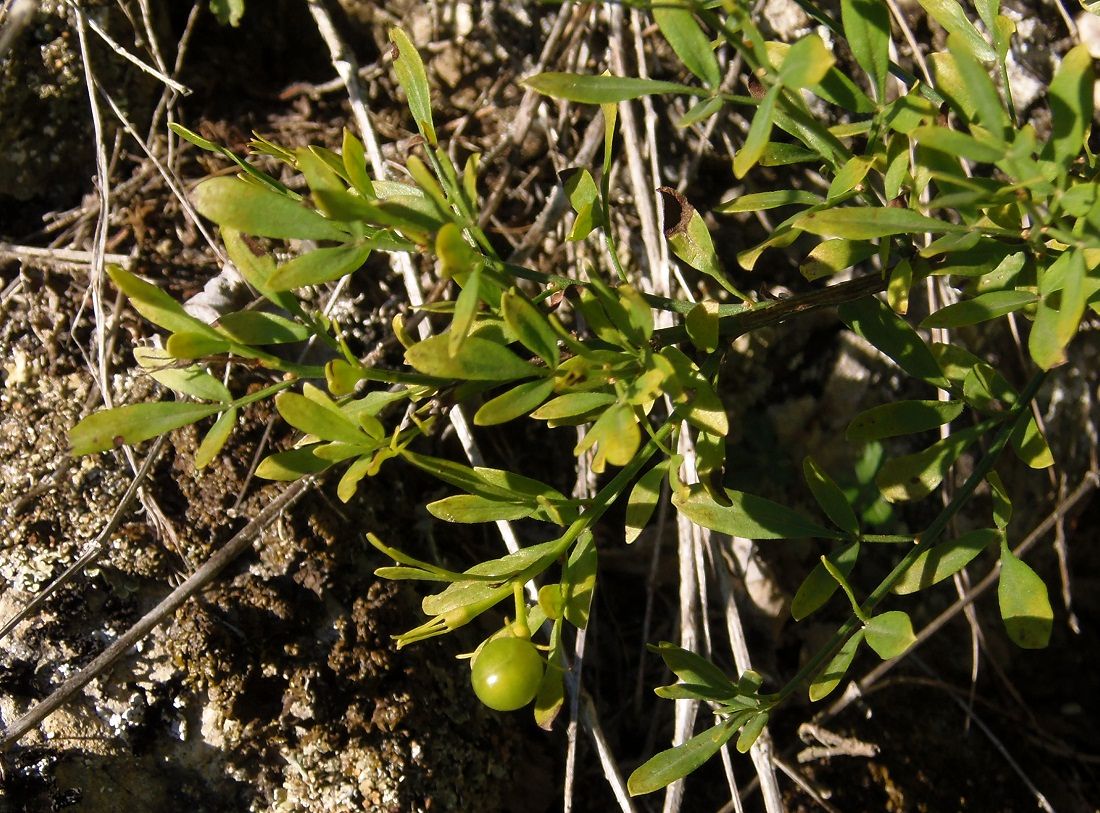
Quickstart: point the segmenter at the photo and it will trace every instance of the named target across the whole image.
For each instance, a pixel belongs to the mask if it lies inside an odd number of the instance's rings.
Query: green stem
[[[1012,435],[1027,418],[1030,404],[1045,379],[1046,372],[1039,372],[1029,382],[1011,409],[1006,420],[984,456],[955,496],[917,539],[919,540],[867,598],[863,605],[864,612],[870,614],[917,559],[934,545],[955,515],[971,497],[984,478],[992,470]],[[793,694],[803,682],[814,677],[835,653],[863,623],[854,613],[833,635],[827,644],[820,649],[774,697],[775,705]]]
[[[258,401],[263,400],[284,390],[299,382],[295,379],[288,379],[277,383],[251,394],[232,401],[228,406],[239,408],[247,406]]]

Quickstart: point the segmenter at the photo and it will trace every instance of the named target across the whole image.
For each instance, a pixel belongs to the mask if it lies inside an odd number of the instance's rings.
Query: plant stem
[[[1008,417],[984,456],[952,500],[922,533],[917,536],[918,541],[871,593],[863,605],[864,612],[870,614],[916,560],[934,545],[953,517],[972,496],[978,486],[995,465],[1013,433],[1028,416],[1030,404],[1045,379],[1046,372],[1039,372],[1029,382],[1011,409]],[[860,619],[854,613],[833,635],[827,644],[823,646],[773,698],[773,706],[793,694],[804,681],[811,679],[861,625]]]

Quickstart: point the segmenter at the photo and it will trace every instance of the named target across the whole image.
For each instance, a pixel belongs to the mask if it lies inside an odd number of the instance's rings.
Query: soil
[[[121,661],[2,756],[0,811],[543,811],[562,807],[567,714],[546,734],[524,714],[494,714],[475,702],[461,655],[492,630],[479,627],[397,651],[392,638],[420,621],[417,589],[372,575],[383,562],[364,537],[367,531],[455,567],[500,553],[492,530],[435,523],[422,506],[450,492],[412,469],[392,467],[342,505],[327,480],[270,527],[239,560]],[[45,1],[0,70],[0,116],[21,126],[0,131],[0,469],[0,619],[6,620],[96,541],[131,482],[134,469],[121,452],[70,459],[67,430],[104,401],[90,370],[96,327],[87,260],[58,250],[90,251],[98,212],[87,100],[72,10]],[[1093,732],[1100,717],[1100,597],[1096,535],[1100,506],[1094,500],[1067,520],[1076,632],[1056,599],[1056,638],[1047,652],[1023,652],[1007,645],[992,594],[976,604],[983,649],[971,704],[971,628],[960,617],[882,682],[821,727],[849,744],[809,755],[798,731],[821,707],[794,702],[770,726],[776,750],[835,811],[1015,811],[1035,808],[1028,781],[1059,811],[1093,811],[1100,796],[1100,757]],[[8,636],[0,653],[0,720],[6,726],[133,624],[280,492],[281,486],[248,477],[257,450],[286,448],[294,438],[265,405],[247,411],[224,452],[201,473],[192,464],[199,437],[193,428],[173,432],[156,460],[141,496],[105,543],[102,555]],[[426,4],[340,0],[336,23],[358,57],[386,157],[404,158],[413,128],[386,63],[388,25],[402,24],[426,56],[438,127],[465,152],[486,154],[481,191],[496,202],[491,236],[505,252],[522,240],[581,141],[590,112],[573,110],[559,128],[532,127],[521,144],[502,146],[557,8],[517,2]],[[808,502],[798,473],[807,452],[831,471],[850,471],[856,462],[841,436],[853,405],[906,397],[904,381],[829,312],[740,340],[723,373],[733,420],[726,485]],[[241,154],[253,130],[288,148],[316,143],[337,150],[351,111],[305,3],[251,0],[240,28],[223,27],[200,8],[178,79],[194,92],[173,102],[174,119]],[[619,545],[621,516],[613,512],[598,530],[602,567],[583,674],[612,752],[624,774],[664,746],[673,708],[650,693],[670,677],[641,645],[649,561],[658,555],[651,641],[676,639],[675,521],[646,532],[631,550]],[[183,301],[219,273],[219,261],[138,144],[112,123],[106,112],[112,196],[106,249]],[[782,684],[843,615],[837,603],[806,623],[792,624],[784,608],[819,554],[807,542],[754,553],[751,580],[737,588],[756,665],[773,687]],[[1091,331],[1041,395],[1060,476],[1071,489],[1087,469],[1095,445],[1100,347]],[[490,466],[515,467],[568,492],[575,475],[570,430],[543,430],[507,426],[482,438]],[[338,313],[356,354],[373,350],[401,306],[400,283],[382,260],[372,260],[347,288]],[[157,385],[133,367],[133,347],[153,341],[155,330],[106,291],[103,307],[118,317],[105,362],[114,403],[161,398]],[[662,123],[668,175],[691,174],[691,201],[704,211],[729,195],[728,155]],[[98,43],[90,53],[101,82],[145,133],[164,87]],[[1010,461],[1000,471],[1018,501],[1011,531],[1018,540],[1052,508],[1048,476]],[[606,811],[617,807],[589,740],[579,737],[574,811]],[[1035,22],[1019,61],[1020,80],[1049,81],[1050,54],[1068,47],[1057,20]],[[84,3],[111,35],[151,60],[138,2]],[[684,810],[720,810],[730,796],[717,760],[688,780]],[[778,296],[799,285],[797,247],[775,254],[768,276],[743,274],[736,284]],[[767,225],[730,217],[711,224],[728,268]],[[227,162],[177,140],[171,167],[188,185],[227,168]],[[173,54],[189,23],[187,4],[153,4],[152,31]],[[795,4],[768,1],[765,13],[777,36],[796,38],[810,23]],[[529,261],[547,270],[586,256],[551,236]],[[1019,373],[1010,335],[991,332],[965,336]],[[954,599],[950,589],[905,605],[919,628]],[[1058,562],[1048,543],[1030,559],[1057,596]],[[606,28],[570,27],[571,47],[605,48]],[[791,811],[822,809],[802,788],[780,778]],[[630,213],[623,214],[624,253],[643,252]],[[919,527],[932,507],[916,508],[884,521]],[[233,390],[261,386],[251,370],[233,369]],[[458,458],[457,441],[444,433],[428,451]],[[959,523],[971,528],[989,508],[983,495]],[[735,754],[733,772],[744,786],[753,767]],[[716,642],[715,661],[732,673],[731,655]],[[638,811],[660,809],[658,795],[636,801]],[[668,50],[657,44],[658,68],[673,64]],[[760,174],[751,182],[767,189],[781,179]],[[759,794],[748,795],[746,809],[763,810]],[[874,668],[868,657],[857,661],[853,675]],[[892,566],[886,550],[870,567]],[[725,629],[715,601],[711,623]],[[1008,4],[1028,20],[1034,9]],[[151,141],[166,156],[163,135]]]

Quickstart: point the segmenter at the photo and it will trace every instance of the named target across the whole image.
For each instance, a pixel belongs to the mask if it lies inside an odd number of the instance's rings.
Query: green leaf
[[[884,661],[900,656],[914,643],[916,639],[909,616],[904,611],[889,611],[870,618],[865,627],[865,637],[868,644]]]
[[[908,259],[902,259],[891,269],[886,294],[887,302],[892,311],[903,316],[908,311],[909,297],[913,281],[913,271],[912,266]]]
[[[976,59],[987,63],[996,60],[996,55],[992,48],[969,19],[958,0],[918,0],[930,17],[951,34],[957,35],[968,52]]]
[[[362,431],[358,425],[346,416],[329,400],[327,404],[296,393],[284,392],[275,397],[276,408],[287,423],[299,430],[325,440],[365,446],[370,445],[372,439]]]
[[[861,629],[848,639],[833,658],[814,678],[809,689],[809,698],[812,702],[816,702],[828,696],[839,684],[850,667],[861,643],[864,639],[865,632]]]
[[[864,240],[906,233],[918,234],[967,231],[970,227],[949,223],[926,216],[910,209],[891,207],[844,207],[805,213],[794,222],[796,228],[826,237],[836,237],[857,240]]]
[[[452,496],[429,503],[425,508],[437,519],[454,523],[475,523],[492,522],[500,520],[514,520],[531,517],[538,511],[537,505],[527,503],[519,503],[467,494]]]
[[[973,136],[941,126],[921,126],[912,131],[909,137],[926,147],[981,163],[993,163],[1004,158],[1007,149],[1005,144],[987,143],[979,140]]]
[[[695,347],[706,353],[711,353],[717,348],[719,339],[719,303],[712,300],[706,300],[696,304],[687,315],[685,319],[685,327],[689,337]]]
[[[922,432],[937,428],[957,418],[965,406],[961,401],[908,400],[894,402],[871,408],[857,415],[849,424],[846,433],[847,440],[864,443],[886,438]]]
[[[565,601],[564,616],[567,621],[579,629],[585,629],[587,625],[596,584],[598,557],[593,535],[588,532],[583,534],[573,548],[563,569],[562,584]]]
[[[842,305],[837,309],[841,319],[854,331],[895,362],[910,375],[938,386],[946,383],[939,365],[928,347],[912,327],[892,312],[889,307],[872,295],[856,301]]]
[[[832,479],[809,457],[804,458],[803,469],[805,479],[815,499],[826,515],[839,528],[849,534],[856,535],[859,531],[859,524],[854,512],[844,494]]]
[[[561,395],[547,402],[543,406],[531,413],[531,417],[540,420],[555,421],[585,416],[615,402],[617,397],[613,394],[602,392],[575,392]]]
[[[361,480],[370,473],[372,468],[376,465],[374,454],[364,454],[356,459],[347,469],[340,479],[337,485],[337,497],[346,504],[354,495]]]
[[[625,537],[627,544],[633,543],[640,535],[649,522],[657,506],[661,492],[663,480],[667,473],[669,463],[666,459],[649,470],[636,482],[628,497],[626,509],[625,528]]]
[[[701,696],[715,700],[728,700],[737,694],[737,687],[726,675],[723,671],[707,659],[698,654],[667,641],[663,641],[656,645],[649,645],[650,651],[660,655],[668,668],[677,678],[682,683],[690,685],[700,691]]]
[[[710,40],[701,28],[688,7],[682,2],[671,2],[654,3],[652,13],[657,26],[676,54],[688,69],[708,86],[716,89],[721,81],[720,70],[712,49]]]
[[[341,150],[341,160],[345,175],[356,191],[365,198],[372,198],[376,197],[373,183],[366,170],[367,158],[363,144],[349,129],[345,128],[343,134],[343,138]]]
[[[546,370],[531,365],[503,346],[489,340],[471,336],[463,343],[459,352],[451,356],[449,350],[449,336],[445,333],[420,341],[405,352],[405,361],[416,370],[426,375],[461,380],[505,381],[547,374]]]
[[[762,97],[753,116],[749,131],[741,149],[734,155],[733,166],[735,177],[741,180],[760,159],[770,139],[772,131],[775,108],[781,88],[779,85],[775,85]]]
[[[552,662],[546,668],[536,694],[534,715],[536,723],[541,728],[548,731],[552,729],[552,725],[564,703],[564,672],[559,666]]]
[[[296,297],[290,293],[274,291],[269,284],[269,280],[276,268],[274,259],[252,242],[247,242],[238,231],[224,226],[221,230],[221,236],[230,260],[247,282],[269,301],[291,314],[302,315],[301,307]]]
[[[711,384],[694,363],[679,349],[671,345],[662,349],[661,354],[672,366],[675,373],[675,381],[684,391],[675,397],[678,403],[687,402],[690,406],[686,418],[690,424],[709,433],[723,437],[729,433],[729,424],[724,402],[719,398]]]
[[[818,525],[786,507],[761,497],[727,489],[725,493],[732,503],[728,506],[718,504],[701,485],[697,484],[673,495],[673,503],[691,522],[724,534],[752,539],[818,538],[839,538],[836,532]]]
[[[1021,648],[1034,649],[1044,648],[1049,644],[1053,623],[1053,613],[1045,583],[1029,566],[1013,554],[1006,541],[1002,537],[1001,548],[1001,568],[998,587],[998,596],[1000,611],[1010,638]]]
[[[389,38],[396,52],[393,64],[397,81],[405,93],[411,113],[422,136],[434,147],[438,142],[432,119],[430,92],[423,62],[419,54],[403,30],[395,27],[390,29]]]
[[[632,77],[620,77],[605,75],[598,76],[568,73],[544,72],[523,80],[521,84],[537,92],[554,98],[587,104],[600,104],[615,103],[653,94],[672,93],[702,95],[706,91],[677,83]]]
[[[165,349],[167,353],[177,359],[187,360],[212,356],[228,352],[230,348],[230,342],[219,335],[212,336],[205,332],[184,332],[180,331],[169,336],[165,344]]]
[[[292,290],[338,279],[359,269],[370,255],[373,245],[369,240],[349,243],[340,246],[315,249],[299,256],[278,267],[268,280],[268,284],[273,291],[279,292]]]
[[[305,447],[278,453],[269,456],[262,461],[256,470],[256,476],[269,480],[284,481],[292,481],[297,480],[304,476],[321,472],[333,464],[312,454],[312,447]]]
[[[236,407],[231,407],[220,416],[206,434],[195,453],[194,462],[196,469],[203,469],[214,459],[224,446],[235,427],[238,413]]]
[[[1032,359],[1043,369],[1049,369],[1066,361],[1065,348],[1075,335],[1086,308],[1086,279],[1087,271],[1084,253],[1078,249],[1069,253],[1068,261],[1057,264],[1061,271],[1058,284],[1046,281],[1055,267],[1048,269],[1044,279],[1040,281],[1041,289],[1048,289],[1060,285],[1060,290],[1044,291],[1044,296],[1038,305],[1028,344]]]
[[[702,99],[694,103],[690,109],[674,123],[679,128],[685,128],[709,118],[723,108],[724,104],[724,100],[720,97],[714,97],[707,99]]]
[[[550,500],[564,501],[565,497],[559,491],[536,480],[503,470],[481,467],[472,468],[452,461],[420,454],[404,448],[400,454],[410,463],[444,482],[476,495],[492,499],[531,503],[541,496]]]
[[[436,237],[435,250],[440,262],[440,275],[445,279],[450,278],[465,279],[465,275],[470,273],[481,265],[482,257],[463,237],[462,230],[457,224],[447,223],[440,227]]]
[[[483,404],[474,415],[474,424],[481,426],[497,425],[530,413],[542,404],[553,391],[555,382],[549,378],[519,384]]]
[[[567,239],[572,242],[582,240],[603,224],[603,214],[601,206],[599,190],[590,172],[586,169],[581,169],[571,173],[566,180],[564,186],[572,208],[577,215]]]
[[[869,242],[843,239],[829,239],[820,243],[812,249],[806,259],[800,266],[800,271],[805,278],[811,281],[832,275],[858,264],[876,254],[877,248]]]
[[[245,5],[244,0],[210,0],[210,10],[222,25],[230,24],[233,27],[237,27],[245,11]]]
[[[449,331],[448,353],[453,356],[461,350],[461,346],[469,335],[477,313],[480,301],[479,292],[481,285],[481,268],[474,268],[467,277],[459,295],[455,302],[452,320]]]
[[[994,522],[998,529],[1003,532],[1007,527],[1012,515],[1012,502],[1000,477],[995,470],[986,475],[986,480],[990,488]]]
[[[747,753],[759,737],[766,726],[769,719],[769,713],[765,712],[760,712],[749,719],[742,729],[736,744],[736,748],[739,753]]]
[[[737,726],[730,721],[725,721],[699,734],[682,744],[657,754],[633,772],[628,780],[628,790],[632,796],[654,792],[687,775],[708,761],[737,731]]]
[[[880,102],[884,102],[889,65],[890,19],[888,6],[878,0],[842,0],[841,5],[842,22],[846,39],[858,64],[867,74]]]
[[[1051,112],[1051,138],[1043,154],[1043,158],[1055,160],[1065,172],[1083,149],[1084,140],[1093,120],[1093,90],[1095,79],[1092,59],[1087,46],[1082,44],[1074,47],[1064,57],[1048,89],[1048,96]]]
[[[195,332],[217,339],[221,338],[217,331],[189,314],[183,309],[182,305],[156,286],[141,279],[117,265],[108,264],[106,270],[117,288],[126,295],[133,307],[144,317],[154,324],[172,333],[181,332]]]
[[[800,621],[814,612],[826,603],[840,586],[823,564],[819,561],[803,581],[791,602],[791,616],[796,621]],[[835,551],[827,557],[840,573],[846,577],[850,574],[857,560],[860,550],[860,543],[856,542]]]
[[[86,417],[69,431],[69,443],[74,457],[112,449],[125,444],[135,444],[187,425],[224,410],[224,404],[199,404],[169,401],[128,405],[98,412]]]
[[[592,463],[592,470],[598,473],[604,471],[605,461],[615,466],[623,466],[630,462],[640,445],[641,437],[638,421],[633,409],[626,404],[616,403],[604,411],[573,450],[574,455],[579,456],[593,446],[597,446],[597,451]]]
[[[789,48],[778,71],[778,81],[784,86],[793,90],[798,90],[819,83],[835,62],[835,58],[818,35],[811,34],[802,37]]]
[[[310,329],[299,323],[278,314],[254,310],[245,310],[224,315],[217,321],[217,327],[233,341],[244,345],[262,345],[300,342],[309,339],[313,334]]]
[[[967,120],[972,123],[976,121],[991,134],[995,140],[1005,135],[1009,122],[1005,106],[987,68],[974,59],[964,48],[960,48],[958,39],[953,36],[948,39],[951,56],[954,58],[954,66],[965,89],[965,97],[959,100],[964,108]]]
[[[202,182],[192,192],[192,202],[201,214],[217,224],[251,235],[281,239],[346,240],[349,235],[344,225],[327,219],[317,212],[273,189],[231,177],[215,177]]]
[[[558,346],[556,333],[545,316],[521,294],[513,289],[504,293],[501,299],[501,312],[506,324],[524,346],[544,360],[551,369],[556,368],[560,360],[560,352]]]
[[[997,543],[1001,537],[1001,532],[993,529],[980,529],[966,533],[953,540],[940,543],[920,555],[906,571],[893,589],[895,593],[903,595],[913,593],[931,586],[951,576],[966,566],[984,549]]]
[[[162,349],[146,346],[134,347],[134,357],[138,364],[160,384],[174,391],[202,400],[229,403],[232,399],[232,395],[223,383],[197,365],[179,368],[175,358]]]
[[[1034,469],[1043,469],[1052,466],[1054,462],[1052,454],[1046,441],[1039,429],[1034,418],[1030,416],[1022,425],[1018,425],[1009,439],[1015,453],[1025,464]]]
[[[865,178],[873,163],[873,158],[862,156],[853,156],[840,167],[829,186],[827,196],[830,201],[834,200],[854,189],[858,190],[863,188],[859,186]]]
[[[965,449],[979,437],[980,432],[971,427],[954,433],[918,453],[890,459],[882,466],[875,479],[883,497],[889,502],[923,499],[930,494],[940,485],[949,468]]]
[[[793,190],[789,189],[747,194],[722,203],[715,207],[713,211],[720,213],[754,212],[767,210],[782,206],[803,204],[812,205],[824,202],[819,195],[801,190]]]
[[[953,304],[939,310],[925,318],[921,323],[921,328],[951,328],[975,324],[1002,316],[1016,311],[1039,300],[1034,293],[1027,291],[1005,290],[981,294],[970,299]]]

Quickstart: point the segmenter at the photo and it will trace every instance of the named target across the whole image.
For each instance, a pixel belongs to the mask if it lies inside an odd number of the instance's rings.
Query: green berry
[[[534,699],[543,675],[544,663],[536,648],[528,639],[513,637],[504,637],[491,640],[485,644],[475,658],[472,665],[472,687],[483,704],[497,711],[511,711],[524,707]]]

